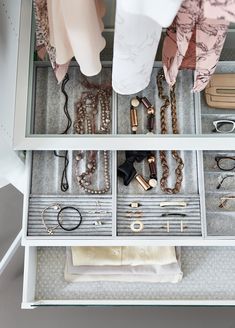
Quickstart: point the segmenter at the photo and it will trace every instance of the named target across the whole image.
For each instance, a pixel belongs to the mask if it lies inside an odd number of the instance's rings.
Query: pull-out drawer
[[[37,306],[56,305],[235,305],[235,247],[181,247],[181,267],[184,276],[181,282],[177,283],[140,283],[134,282],[130,283],[122,282],[82,282],[70,283],[65,281],[64,275],[66,252],[66,247],[26,247],[25,254],[24,288],[22,308],[32,308]]]
[[[84,158],[81,164],[76,161],[77,151],[68,151],[69,164],[67,171],[69,189],[65,192],[61,191],[60,186],[63,169],[63,159],[56,157],[52,151],[35,151],[28,154],[28,189],[25,195],[24,205],[23,226],[24,233],[23,244],[33,246],[100,245],[131,245],[149,243],[155,245],[163,243],[174,245],[235,245],[235,225],[234,221],[235,205],[235,176],[233,166],[235,162],[234,152],[216,151],[197,152],[193,151],[181,151],[181,155],[184,162],[182,186],[179,193],[170,195],[161,190],[160,185],[162,170],[159,158],[159,152],[155,151],[157,162],[158,185],[146,192],[134,178],[128,186],[124,186],[123,179],[117,176],[117,167],[125,161],[125,152],[109,151],[109,172],[110,188],[105,194],[90,194],[82,189],[78,181],[79,172],[83,172],[87,165],[86,151],[78,154]],[[58,227],[49,235],[47,227],[54,228],[57,224],[57,213],[51,206],[58,203],[62,207],[71,206],[80,210],[82,217],[82,222],[78,229],[71,231],[66,231]],[[94,186],[103,189],[105,179],[104,174],[103,151],[99,151],[97,155],[98,163],[93,182]],[[70,228],[76,225],[73,209],[63,212],[64,225]],[[148,161],[135,164],[136,171],[147,180],[149,173]],[[168,159],[170,172],[169,181],[169,186],[173,186],[175,182],[174,170],[175,164],[168,151]],[[141,222],[143,228],[138,231],[133,231],[133,224],[137,221]],[[222,170],[217,164],[217,158],[221,158],[222,165],[229,165],[228,170]],[[130,207],[132,203],[139,204],[137,208]]]
[[[104,194],[91,194],[83,190],[78,181],[78,169],[81,173],[87,166],[85,153],[78,155],[84,157],[83,165],[76,162],[77,151],[68,151],[69,164],[67,171],[69,189],[65,192],[61,191],[60,187],[63,168],[63,159],[56,157],[52,151],[35,151],[28,154],[28,189],[25,195],[23,228],[24,232],[23,241],[24,245],[44,246],[79,245],[107,245],[111,244],[122,245],[145,243],[158,244],[164,240],[168,243],[181,242],[189,243],[198,240],[202,240],[205,236],[205,230],[202,163],[201,153],[193,151],[182,151],[181,155],[184,162],[183,179],[179,194],[167,194],[161,190],[159,183],[155,188],[145,191],[142,187],[134,178],[128,186],[123,185],[123,179],[117,176],[117,167],[126,160],[124,152],[109,152],[110,190]],[[54,229],[52,234],[48,233],[47,228],[54,228],[57,224],[57,213],[53,208],[53,204],[58,204],[62,207],[71,206],[80,210],[82,217],[82,222],[78,229],[71,231],[66,231],[58,227]],[[96,174],[93,181],[95,188],[103,188],[104,180],[103,152],[99,151],[97,155],[98,161]],[[63,213],[63,224],[68,228],[75,226],[74,211],[71,208]],[[149,176],[149,169],[147,159],[135,165],[136,171],[147,180]],[[175,178],[174,174],[175,164],[170,152],[167,153],[170,173],[169,180],[169,187],[175,184]],[[157,162],[157,171],[159,182],[162,172],[157,150],[155,151]],[[143,230],[134,232],[133,225],[136,221],[143,223]],[[132,208],[130,204],[139,204],[137,208]]]

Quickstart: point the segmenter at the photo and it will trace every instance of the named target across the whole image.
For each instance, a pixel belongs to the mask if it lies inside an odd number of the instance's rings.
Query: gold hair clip
[[[171,201],[173,202],[166,201],[162,201],[164,202],[160,202],[160,207],[179,207],[183,208],[187,207],[187,203],[184,201]]]

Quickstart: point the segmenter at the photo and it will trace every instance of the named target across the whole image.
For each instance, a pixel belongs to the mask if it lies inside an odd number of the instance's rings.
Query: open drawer
[[[233,158],[232,165],[235,160],[234,151],[227,152],[223,151],[180,151],[184,164],[182,185],[179,193],[170,195],[162,192],[159,184],[162,173],[159,158],[159,151],[155,151],[157,160],[158,185],[147,192],[134,178],[128,186],[124,186],[123,181],[117,174],[117,167],[125,161],[125,152],[109,151],[109,174],[110,188],[105,194],[91,194],[84,191],[79,184],[79,172],[83,172],[87,165],[87,152],[68,151],[69,165],[67,170],[69,189],[65,192],[61,191],[60,186],[63,169],[63,159],[56,157],[52,151],[36,151],[28,153],[27,165],[28,169],[28,188],[24,198],[23,234],[23,244],[32,246],[105,245],[136,245],[148,243],[154,245],[163,243],[171,245],[235,245],[235,225],[234,221],[235,205],[235,175],[233,171],[226,171],[220,170],[216,163],[216,158],[222,158],[222,164],[226,163],[226,157]],[[82,222],[78,229],[71,231],[66,231],[58,227],[50,235],[45,227],[55,227],[57,223],[57,212],[51,208],[47,209],[42,216],[43,211],[53,204],[58,204],[62,207],[73,206],[81,212]],[[104,173],[103,151],[98,151],[97,158],[99,163],[95,174],[93,178],[94,186],[103,189],[105,180]],[[145,160],[135,165],[136,170],[147,180],[149,173],[148,162]],[[175,181],[174,171],[175,165],[168,151],[168,156],[170,171],[169,186],[174,185]],[[71,227],[77,224],[71,221],[74,217],[74,212],[71,210],[63,213],[66,226]],[[143,229],[137,232],[130,228],[134,221],[141,221]],[[81,163],[76,161],[77,154],[84,157]],[[226,196],[230,199],[222,207],[221,203]],[[133,203],[137,203],[141,206],[137,208],[129,207]],[[181,202],[183,207],[178,206]]]
[[[53,151],[34,151],[28,153],[27,163],[28,167],[28,187],[24,201],[23,230],[23,244],[32,246],[99,245],[132,245],[142,243],[158,244],[164,242],[169,243],[182,242],[191,245],[192,241],[202,240],[205,236],[205,228],[203,184],[202,153],[193,151],[182,151],[181,155],[184,162],[183,175],[183,181],[179,193],[170,195],[163,192],[158,184],[155,188],[145,191],[137,180],[133,179],[129,185],[125,186],[122,178],[117,176],[117,167],[125,161],[125,152],[109,151],[109,172],[110,188],[105,194],[91,194],[83,190],[79,183],[79,173],[85,170],[87,166],[87,152],[68,151],[69,163],[67,171],[69,189],[65,192],[61,191],[60,186],[63,169],[63,159],[56,157]],[[55,227],[57,223],[57,212],[52,208],[47,208],[57,203],[62,207],[71,206],[80,210],[82,217],[82,222],[78,229],[71,231],[66,231],[58,227],[50,234],[46,227]],[[104,151],[98,151],[97,158],[99,162],[94,177],[94,187],[103,189],[104,185]],[[63,223],[67,228],[76,226],[73,209],[63,212]],[[149,173],[148,161],[144,161],[135,164],[136,171],[147,180]],[[175,164],[169,151],[167,155],[170,169],[169,186],[174,185],[174,177]],[[134,231],[132,223],[139,221],[143,224],[143,229],[139,231]],[[159,182],[161,174],[161,167],[160,162],[157,158],[157,169]],[[140,206],[136,208],[130,207],[131,203],[136,203]],[[84,158],[81,162],[76,160],[77,156]],[[158,159],[158,151],[154,152]]]
[[[69,283],[65,281],[64,276],[66,247],[25,247],[25,254],[24,285],[22,308],[29,308],[50,305],[163,305],[235,305],[235,247],[181,247],[181,267],[184,276],[181,282],[175,283],[140,283],[134,282],[130,283],[118,282],[89,282]]]

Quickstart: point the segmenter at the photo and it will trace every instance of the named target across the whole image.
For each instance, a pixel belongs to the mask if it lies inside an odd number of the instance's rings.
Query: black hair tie
[[[61,208],[57,215],[57,220],[59,225],[63,230],[68,231],[73,231],[77,229],[81,225],[82,221],[82,216],[79,210],[76,208],[72,206],[67,206],[62,208]],[[63,226],[61,220],[60,221],[61,217],[61,213],[65,210],[67,209],[71,209],[75,211],[79,214],[80,220],[79,218],[79,223],[75,226],[71,228],[67,228]]]

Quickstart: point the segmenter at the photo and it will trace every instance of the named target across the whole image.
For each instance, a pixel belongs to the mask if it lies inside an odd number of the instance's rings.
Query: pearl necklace
[[[91,91],[83,93],[76,106],[77,110],[77,118],[75,121],[74,126],[76,133],[81,134],[106,134],[110,133],[111,127],[111,107],[110,103],[111,93],[111,88],[103,88],[99,86],[93,85],[87,86],[94,89]],[[95,172],[97,168],[97,151],[88,151],[88,162],[86,166],[86,171],[80,174],[78,172],[78,164],[83,157],[83,153],[78,152],[75,158],[77,162],[77,166],[76,173],[77,181],[80,187],[86,192],[92,194],[102,194],[106,193],[110,190],[109,155],[109,151],[103,151],[104,171],[104,182],[105,186],[101,189],[97,189],[89,187],[92,182],[92,177]],[[96,124],[97,118],[101,120],[99,130],[96,129]],[[94,92],[95,88],[98,91]],[[100,113],[98,112],[100,107]]]

